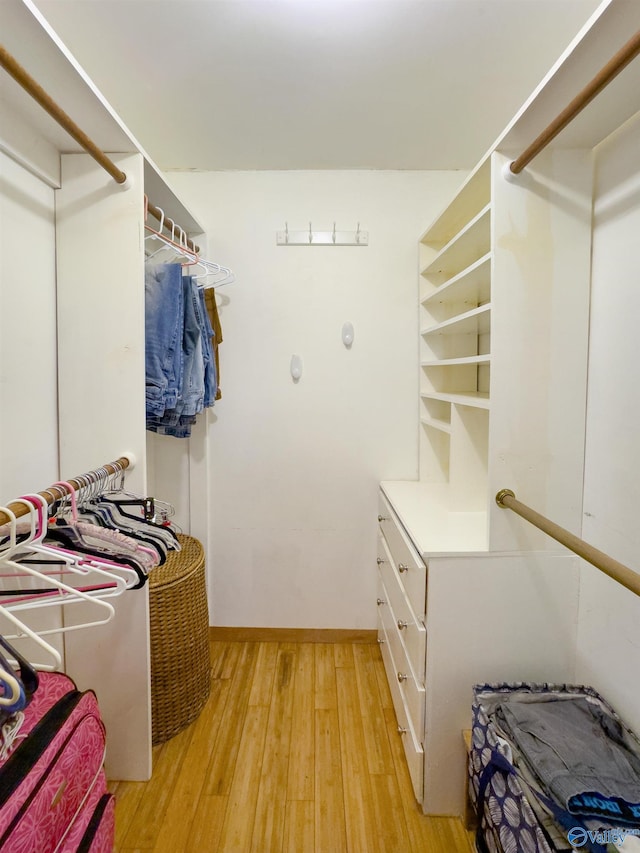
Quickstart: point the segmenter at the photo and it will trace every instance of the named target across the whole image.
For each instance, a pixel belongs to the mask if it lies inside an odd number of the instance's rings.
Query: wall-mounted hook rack
[[[310,221],[308,230],[300,231],[289,231],[288,222],[285,222],[285,231],[276,231],[276,243],[280,246],[367,246],[369,233],[361,230],[358,222],[356,231],[336,231],[336,222],[333,223],[333,230],[323,231],[314,230]]]

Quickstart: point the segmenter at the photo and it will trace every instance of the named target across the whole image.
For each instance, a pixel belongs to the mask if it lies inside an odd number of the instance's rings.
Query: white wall
[[[209,558],[211,619],[215,625],[284,627],[375,628],[375,518],[378,481],[417,477],[417,239],[465,176],[461,173],[363,172],[240,172],[236,173],[172,173],[172,184],[197,214],[209,236],[209,257],[233,268],[237,282],[218,291],[224,339],[221,349],[221,400],[216,405],[209,429],[212,487],[211,547]],[[358,222],[369,234],[369,247],[276,247],[276,230],[305,230],[311,221],[315,230],[355,230]],[[288,369],[294,352],[303,358],[303,377],[294,384]],[[350,351],[340,342],[343,322],[352,321],[356,336]]]
[[[638,441],[640,414],[640,362],[638,348],[638,319],[640,315],[640,120],[636,119],[601,148],[597,156],[594,225],[592,288],[583,538],[640,572],[640,449]],[[636,675],[640,661],[640,599],[591,567],[583,563],[578,641],[577,680],[592,684],[604,694],[635,729],[640,732],[640,683]]]
[[[0,151],[0,503],[10,501],[21,494],[37,491],[58,479],[57,379],[54,191]]]

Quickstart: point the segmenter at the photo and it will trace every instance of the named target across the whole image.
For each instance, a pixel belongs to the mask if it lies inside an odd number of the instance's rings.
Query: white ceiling
[[[164,170],[281,169],[462,169],[474,166],[598,6],[601,0],[34,0],[38,8],[156,163]]]

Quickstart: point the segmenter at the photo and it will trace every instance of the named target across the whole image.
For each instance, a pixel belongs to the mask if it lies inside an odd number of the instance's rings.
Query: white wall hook
[[[357,231],[338,231],[336,222],[333,223],[333,229],[324,231],[314,231],[310,221],[308,230],[300,231],[289,231],[287,222],[285,222],[285,230],[276,232],[276,244],[282,246],[368,246],[368,232],[360,230],[360,223],[358,223]]]
[[[343,324],[342,329],[342,339],[343,343],[346,348],[351,348],[354,338],[354,328],[352,323],[347,321]]]
[[[302,360],[300,356],[294,353],[291,358],[290,369],[291,375],[295,383],[299,380],[302,374]]]

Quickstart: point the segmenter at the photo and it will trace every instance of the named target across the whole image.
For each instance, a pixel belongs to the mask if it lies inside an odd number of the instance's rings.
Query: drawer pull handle
[[[377,598],[377,605],[380,606],[385,604],[386,603],[383,599],[379,598]]]
[[[379,557],[376,560],[378,566],[386,562],[385,560]]]
[[[397,623],[398,630],[403,630],[407,628],[408,626],[408,622],[400,619],[399,620],[398,618]]]
[[[397,729],[398,734],[403,735],[407,733],[408,729],[403,727],[399,725],[398,724]]]
[[[407,680],[409,675],[399,672],[398,671],[397,676],[398,682],[402,683],[402,682]]]
[[[398,563],[398,571],[401,573],[405,572],[409,570],[408,566],[402,563]]]
[[[386,517],[379,514],[378,517],[378,522],[382,523],[382,522],[391,520],[388,518],[390,517]]]
[[[385,640],[380,638],[377,639],[378,644],[382,645],[383,644],[385,643]]]

